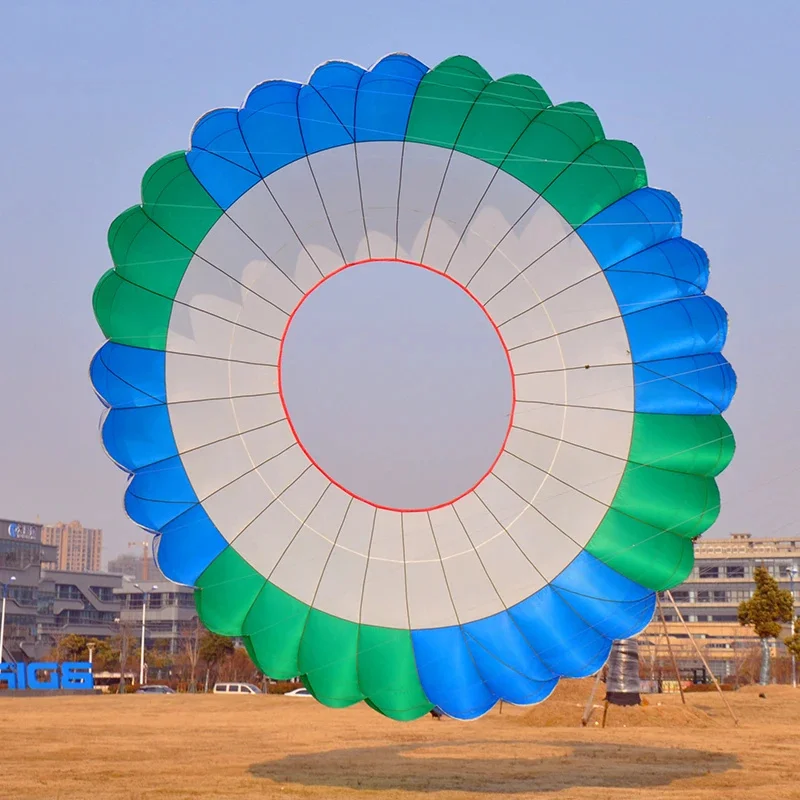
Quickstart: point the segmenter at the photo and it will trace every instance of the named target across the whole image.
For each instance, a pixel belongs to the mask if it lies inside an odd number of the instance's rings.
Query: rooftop
[[[719,555],[729,556],[738,555],[764,556],[768,555],[783,556],[787,555],[800,554],[800,534],[784,537],[754,537],[748,533],[733,533],[726,539],[701,539],[695,542],[695,557],[701,557]]]

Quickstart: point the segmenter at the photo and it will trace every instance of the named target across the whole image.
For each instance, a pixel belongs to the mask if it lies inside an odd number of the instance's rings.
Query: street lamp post
[[[792,609],[791,634],[793,637],[795,633],[795,621],[796,617],[795,610],[794,581],[795,576],[798,574],[798,569],[796,565],[792,565],[789,571],[790,583],[790,592],[792,596]],[[791,665],[792,687],[797,689],[796,655],[795,657],[794,651],[791,656]]]
[[[148,591],[140,587],[138,583],[133,585],[143,593],[142,617],[141,640],[140,665],[139,680],[139,686],[143,685],[144,681],[145,653],[146,612]],[[153,584],[151,591],[157,590],[158,586]]]
[[[16,576],[11,576],[8,583],[2,583],[2,609],[0,612],[0,661],[2,661],[2,656],[4,643],[6,604],[9,586],[16,580]]]
[[[120,673],[120,679],[119,683],[118,694],[125,694],[125,668],[127,660],[127,650],[126,627],[121,613],[119,617],[115,618],[115,623],[119,624],[120,634],[120,655],[119,659]]]

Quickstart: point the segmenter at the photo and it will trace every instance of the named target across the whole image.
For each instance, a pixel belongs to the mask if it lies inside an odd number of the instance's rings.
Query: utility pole
[[[795,577],[798,573],[798,569],[796,565],[792,565],[789,571],[790,583],[790,591],[792,598],[791,632],[790,635],[794,637],[795,631],[795,622],[796,618],[795,609],[794,582]],[[792,687],[797,689],[797,680],[796,657],[793,651],[791,657],[791,671]]]
[[[147,595],[146,590],[143,597],[142,612],[142,624],[141,637],[140,660],[139,685],[143,685],[144,681],[145,644],[145,629],[146,617]]]
[[[142,602],[141,648],[140,659],[139,686],[143,685],[144,681],[145,657],[145,644],[146,622],[146,613],[148,593],[148,589],[142,589],[139,584],[132,584],[143,593]],[[158,589],[157,585],[153,585],[150,591],[154,591]]]
[[[116,621],[119,623],[120,629],[120,680],[118,692],[120,694],[125,694],[125,669],[127,661],[127,635],[126,624],[121,615]]]

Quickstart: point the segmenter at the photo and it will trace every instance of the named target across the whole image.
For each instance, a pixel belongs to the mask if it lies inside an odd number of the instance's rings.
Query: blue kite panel
[[[624,315],[625,323],[630,345],[631,355],[634,362],[657,360],[720,352],[724,345],[727,333],[727,315],[720,304],[705,294],[674,301]]]
[[[95,354],[90,367],[90,379],[96,391],[107,406],[121,408],[160,404],[166,402],[165,371],[165,352],[108,342]]]
[[[534,681],[547,682],[558,676],[539,659],[509,613],[504,611],[483,619],[467,623],[462,626],[468,643],[477,645],[493,657],[500,660],[511,669]],[[489,677],[482,671],[484,678]]]
[[[131,408],[111,409],[107,414],[102,427],[102,441],[109,455],[116,463],[129,472],[133,472],[151,464],[162,461],[177,455],[177,448],[172,431],[167,405]]]
[[[191,147],[207,151],[257,176],[257,171],[249,151],[243,139],[238,120],[238,110],[231,108],[221,108],[212,111],[203,116],[196,124],[191,135]]]
[[[530,597],[514,606],[509,611],[520,630],[541,661],[555,673],[565,677],[585,677],[595,673],[605,662],[610,652],[611,642],[588,626],[558,595],[551,585],[547,585]]]
[[[304,144],[308,155],[347,144],[352,144],[353,138],[320,94],[314,87],[307,85],[301,88],[298,98],[297,108]]]
[[[174,519],[165,526],[158,538],[158,547],[155,556],[158,567],[166,577],[178,583],[193,586],[199,576],[218,555],[227,547],[227,543],[210,519],[201,505],[195,505],[190,510]]]
[[[253,89],[248,96],[244,106],[239,113],[239,120],[245,143],[261,176],[265,177],[306,155],[298,117],[297,105],[301,84],[287,81],[276,80],[263,83]]]
[[[440,708],[449,716],[460,719],[473,719],[483,715],[496,703],[497,697],[487,686],[479,673],[465,641],[464,635],[458,626],[435,629],[412,630],[411,634],[417,668],[423,690],[431,703]]]
[[[558,681],[558,677],[540,661],[508,612],[502,612],[491,617],[463,625],[463,629],[471,654],[481,676],[493,693],[501,699],[520,705],[527,705],[542,701],[551,693]]]
[[[600,267],[605,269],[660,242],[681,236],[681,211],[677,200],[668,192],[650,188],[642,188],[631,193],[600,212],[577,229],[578,233],[592,252]]]
[[[682,238],[662,242],[612,266],[604,273],[613,291],[621,312],[625,314],[675,299],[703,294],[708,281],[708,259],[702,248]]]
[[[187,164],[196,178],[221,208],[226,209],[254,185],[260,181],[260,176],[244,141],[238,122],[238,112],[234,109],[218,109],[207,114],[198,121],[192,133],[190,150],[186,155]]]
[[[716,353],[634,364],[635,410],[641,412],[671,414],[720,414],[730,405],[736,390],[736,376],[731,366],[723,356]]]
[[[270,81],[253,88],[241,110],[226,108],[214,110],[199,120],[192,133],[191,149],[186,156],[191,171],[220,207],[227,209],[262,178],[303,157],[330,148],[351,143],[355,140],[357,120],[362,140],[401,140],[404,136],[414,94],[426,67],[409,56],[394,55],[381,60],[369,74],[358,66],[345,62],[329,62],[316,69],[307,86],[286,81]],[[362,87],[367,94],[360,98]]]
[[[317,90],[337,118],[347,131],[351,142],[355,137],[355,117],[356,97],[362,77],[366,74],[364,69],[354,64],[341,61],[332,61],[324,64],[315,70],[308,83]]]
[[[530,705],[543,701],[551,694],[558,682],[558,677],[553,677],[548,680],[533,680],[495,656],[482,644],[473,638],[465,628],[466,640],[475,665],[490,691],[498,698],[517,705]]]
[[[626,578],[584,550],[574,560],[551,584],[558,594],[577,614],[586,624],[602,635],[611,640],[629,637],[643,629],[651,621],[655,605],[655,594],[648,589]]]
[[[137,471],[129,484],[125,494],[125,509],[131,519],[150,531],[158,531],[170,521],[198,503],[198,499],[187,476],[180,456],[175,456],[165,461],[156,463]]]
[[[429,69],[411,56],[395,54],[387,57],[378,62],[373,69],[362,78],[356,101],[355,134],[356,141],[402,141],[405,137],[412,104],[421,79]]]
[[[626,578],[583,550],[554,581],[508,610],[459,626],[411,631],[420,679],[429,700],[451,716],[467,719],[485,713],[491,703],[499,699],[521,705],[540,702],[550,695],[560,677],[586,677],[602,667],[609,654],[612,640],[633,635],[643,629],[652,618],[656,596],[652,591]],[[458,672],[450,673],[440,654],[452,649],[458,650]],[[469,686],[463,698],[454,688],[463,681]]]

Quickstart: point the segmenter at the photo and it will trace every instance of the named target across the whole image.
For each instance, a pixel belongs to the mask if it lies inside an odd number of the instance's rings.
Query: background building
[[[143,569],[143,557],[123,556],[114,560],[125,575],[89,570],[46,569],[46,565],[86,559],[93,563],[99,563],[101,532],[83,528],[79,523],[61,524],[47,527],[47,535],[51,542],[67,543],[67,548],[59,553],[56,545],[43,542],[43,528],[40,524],[0,520],[0,583],[8,585],[4,647],[0,661],[43,660],[59,640],[70,634],[99,639],[125,634],[137,644],[141,633],[143,589],[147,588],[146,638],[147,648],[156,648],[173,655],[180,651],[182,639],[197,631],[197,616],[193,589],[169,581],[150,563],[148,581],[137,581],[134,576]],[[74,544],[84,535],[85,546]]]
[[[46,564],[46,568],[78,572],[83,571],[100,571],[102,558],[102,530],[98,529],[86,528],[77,521],[66,523],[60,522],[50,525],[45,525],[42,529],[42,542],[57,547],[57,556],[55,562]]]
[[[132,577],[137,581],[146,580],[157,583],[160,581],[166,580],[162,574],[151,559],[147,559],[147,576],[145,576],[145,558],[129,553],[123,554],[109,560],[108,565],[108,572],[110,573]]]
[[[100,573],[58,571],[44,571],[40,585],[51,596],[48,618],[39,623],[38,639],[49,645],[53,644],[58,638],[68,634],[75,634],[100,639],[116,635],[120,613],[120,601],[114,592],[122,583],[121,576]]]
[[[46,587],[41,586],[41,566],[43,561],[52,561],[55,557],[55,548],[41,543],[42,526],[36,523],[27,523],[16,521],[0,520],[0,583],[8,585],[8,597],[6,607],[4,647],[0,660],[16,660],[22,655],[21,646],[23,642],[36,643],[40,623],[47,615],[52,600]]]
[[[144,590],[147,589],[146,630],[146,644],[147,648],[161,646],[165,651],[174,654],[179,651],[182,638],[191,634],[196,625],[197,615],[193,588],[162,579],[157,582],[136,581],[126,577],[122,579],[122,587],[114,590],[121,602],[120,619],[123,624],[133,629],[140,630]]]
[[[698,540],[695,544],[695,562],[692,572],[685,582],[671,591],[677,607],[686,622],[686,629],[680,622],[677,614],[664,593],[660,593],[669,640],[681,668],[687,671],[700,668],[701,662],[689,638],[687,629],[700,647],[713,672],[722,680],[738,674],[746,658],[758,659],[757,648],[759,642],[752,630],[738,625],[738,605],[751,597],[755,589],[754,572],[757,567],[765,567],[782,588],[793,592],[796,616],[800,610],[800,537],[772,538],[753,538],[750,534],[736,533],[725,539]],[[643,662],[652,664],[667,657],[666,639],[660,619],[657,615],[640,638],[640,656]],[[774,656],[786,655],[782,637],[772,644]],[[786,624],[784,637],[790,635],[791,624]]]
[[[5,633],[2,657],[3,661],[36,660],[44,658],[60,637],[74,633],[99,639],[116,634],[121,602],[112,591],[122,583],[122,577],[99,572],[46,571],[43,566],[59,562],[56,545],[42,542],[43,527],[39,524],[0,520],[0,583],[8,585]]]

